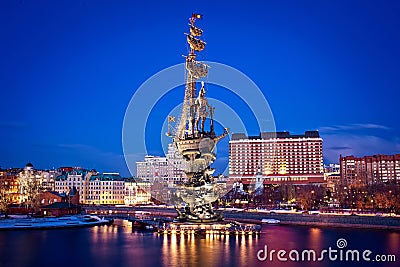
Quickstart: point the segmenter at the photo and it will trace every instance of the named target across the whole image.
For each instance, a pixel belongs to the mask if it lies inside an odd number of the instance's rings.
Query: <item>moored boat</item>
[[[74,216],[66,216],[55,218],[54,217],[48,218],[15,218],[7,219],[0,221],[0,230],[26,229],[49,229],[60,228],[83,227],[112,224],[114,220],[110,220],[93,215],[76,215]]]
[[[280,220],[265,218],[261,220],[262,223],[273,224],[279,224],[280,222]]]

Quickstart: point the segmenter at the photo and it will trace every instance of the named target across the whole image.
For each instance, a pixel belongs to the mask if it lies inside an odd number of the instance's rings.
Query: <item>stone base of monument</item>
[[[204,203],[206,204],[196,206],[195,208],[190,208],[192,207],[188,206],[182,211],[178,209],[176,209],[178,213],[178,218],[177,216],[175,220],[179,222],[206,223],[214,222],[223,221],[222,213],[218,213],[214,212],[214,211],[209,203]]]

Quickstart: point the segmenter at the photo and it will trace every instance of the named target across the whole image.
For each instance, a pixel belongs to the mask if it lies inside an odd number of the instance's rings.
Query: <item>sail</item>
[[[201,15],[194,14],[190,20],[190,32],[184,34],[187,35],[187,42],[189,43],[191,50],[188,56],[184,56],[186,59],[186,63],[185,67],[187,72],[184,100],[180,116],[176,124],[174,142],[178,140],[184,140],[187,138],[193,138],[197,137],[199,124],[196,120],[197,116],[198,108],[194,102],[195,101],[194,97],[196,93],[196,80],[206,77],[208,74],[209,65],[196,61],[196,52],[199,52],[205,49],[206,42],[198,38],[203,35],[203,29],[194,26],[195,19],[201,19]]]
[[[199,52],[203,50],[204,50],[205,46],[205,42],[196,38],[195,37],[191,35],[187,35],[187,40],[191,48],[192,49]]]
[[[201,36],[203,32],[203,30],[199,28],[194,26],[195,25],[191,25],[190,28],[190,34],[193,36]]]
[[[194,78],[199,79],[207,76],[208,74],[208,65],[205,64],[194,60],[190,60],[188,59],[186,63],[186,68]]]

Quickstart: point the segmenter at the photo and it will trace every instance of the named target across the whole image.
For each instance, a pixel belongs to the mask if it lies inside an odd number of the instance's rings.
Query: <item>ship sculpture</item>
[[[205,49],[206,44],[201,38],[204,31],[195,25],[196,20],[203,17],[198,14],[193,14],[189,21],[189,33],[185,33],[190,48],[188,53],[185,57],[185,77],[186,81],[184,99],[182,109],[174,130],[170,131],[172,127],[168,126],[169,132],[166,134],[173,137],[173,142],[179,152],[182,156],[185,162],[185,172],[187,179],[177,190],[179,195],[185,204],[184,211],[177,209],[179,214],[178,218],[180,221],[199,222],[211,222],[220,220],[222,216],[213,211],[211,203],[217,199],[222,190],[212,175],[216,169],[210,167],[216,158],[215,149],[217,142],[228,134],[229,129],[225,128],[222,134],[216,135],[214,128],[214,114],[215,108],[210,105],[206,97],[206,85],[204,81],[208,74],[209,66],[203,62],[197,61],[196,57],[198,53]],[[175,118],[170,115],[169,122],[174,122]]]

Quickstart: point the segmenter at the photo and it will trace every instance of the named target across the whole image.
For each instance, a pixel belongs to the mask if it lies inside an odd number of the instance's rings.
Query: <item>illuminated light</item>
[[[169,232],[166,230],[164,230],[164,234],[167,234]]]
[[[172,230],[171,232],[172,234],[176,234],[176,230]]]
[[[229,231],[225,231],[225,234],[228,235],[229,235]]]
[[[252,235],[254,233],[251,231],[250,230],[249,235]]]

